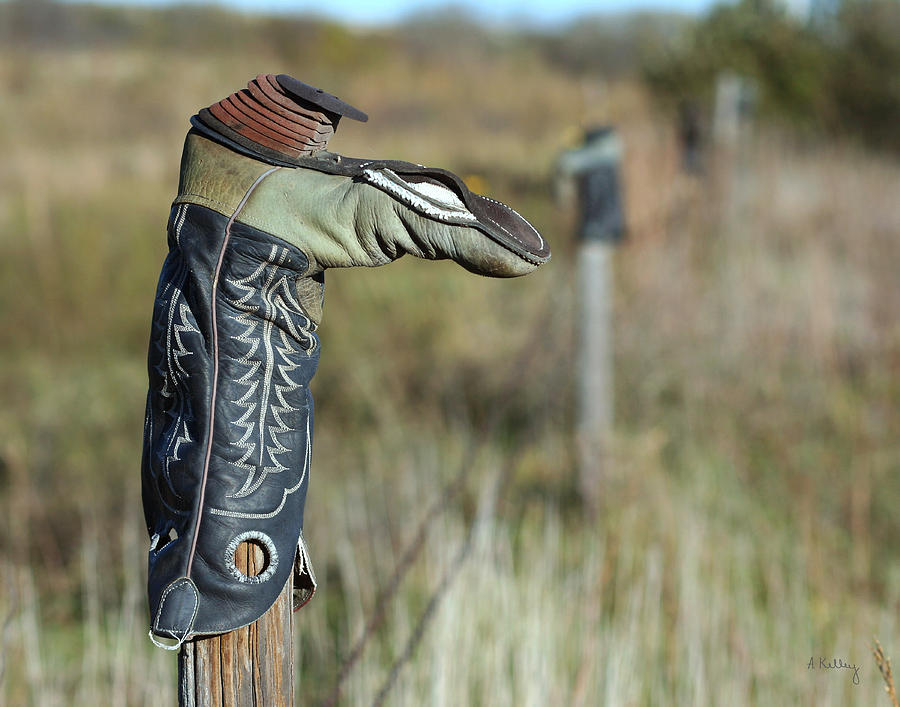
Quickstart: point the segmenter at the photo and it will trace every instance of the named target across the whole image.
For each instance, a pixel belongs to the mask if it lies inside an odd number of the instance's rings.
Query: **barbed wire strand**
[[[411,541],[403,553],[388,583],[375,600],[375,608],[362,633],[343,662],[331,692],[327,698],[320,703],[320,707],[335,707],[339,701],[343,686],[362,655],[370,639],[380,628],[403,580],[424,547],[430,528],[440,515],[450,507],[466,485],[470,471],[480,450],[491,436],[499,423],[510,409],[514,400],[513,393],[521,379],[522,370],[530,370],[532,361],[542,349],[539,342],[547,337],[547,330],[553,318],[554,308],[549,301],[544,311],[535,323],[524,346],[520,350],[501,389],[506,391],[500,403],[493,407],[486,422],[471,440],[458,471],[424,514]],[[463,563],[468,553],[466,538],[457,555]],[[436,608],[440,600],[434,594],[428,603]],[[416,645],[408,645],[410,656]],[[420,627],[423,634],[429,619]],[[402,664],[395,666],[399,675]],[[439,585],[437,593],[444,594]]]
[[[495,514],[497,502],[510,482],[515,468],[523,450],[520,450],[508,460],[488,494],[488,500],[483,499],[477,516],[470,524],[465,537],[451,563],[445,571],[432,594],[413,631],[408,638],[403,650],[395,660],[388,675],[372,703],[372,707],[380,707],[398,681],[402,669],[410,662],[439,606],[460,573],[472,550],[480,530]]]
[[[445,486],[441,494],[432,504],[423,516],[411,541],[404,551],[388,583],[376,598],[375,609],[366,624],[362,633],[343,662],[334,686],[328,698],[321,703],[322,707],[334,707],[337,703],[343,686],[361,656],[370,638],[380,629],[387,615],[387,611],[408,571],[414,563],[424,546],[431,526],[444,510],[451,505],[464,486],[465,474],[457,474],[452,481]],[[471,466],[477,454],[477,448],[481,443],[472,442],[467,450],[462,468]]]

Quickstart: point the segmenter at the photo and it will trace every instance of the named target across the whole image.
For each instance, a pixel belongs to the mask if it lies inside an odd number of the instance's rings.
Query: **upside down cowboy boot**
[[[321,319],[325,268],[384,265],[407,253],[426,259],[451,259],[476,274],[505,277],[527,274],[551,257],[545,241],[529,223],[506,205],[473,193],[452,173],[411,163],[347,158],[324,150],[341,116],[366,121],[364,113],[289,76],[260,75],[244,89],[195,114],[184,147],[178,192],[167,223],[169,248],[156,293],[148,361],[149,383],[142,468],[144,512],[151,540],[148,585],[152,637],[175,640],[175,646],[193,636],[227,632],[255,621],[271,607],[294,572],[295,608],[310,599],[316,587],[302,533],[303,513],[310,468],[313,404],[309,386],[320,356],[316,329]],[[258,576],[247,576],[235,566],[235,548],[249,540],[264,548],[265,567]]]

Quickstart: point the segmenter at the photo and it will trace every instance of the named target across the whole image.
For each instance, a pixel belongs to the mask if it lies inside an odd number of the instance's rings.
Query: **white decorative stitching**
[[[176,219],[175,232],[176,242],[180,247],[180,240],[181,230],[184,223],[188,206],[185,202],[179,206]]]
[[[248,349],[240,358],[232,360],[247,366],[246,373],[235,381],[248,386],[245,394],[233,402],[246,410],[234,421],[235,425],[244,428],[244,435],[234,444],[245,451],[240,459],[232,463],[237,467],[249,472],[251,477],[255,467],[247,462],[256,449],[256,444],[249,441],[254,431],[255,423],[248,420],[258,405],[252,399],[258,387],[258,380],[252,380],[261,366],[261,361],[251,358],[259,348],[260,340],[252,336],[257,324],[251,316],[256,312],[256,307],[246,305],[247,300],[251,298],[254,292],[253,287],[247,287],[245,283],[259,276],[267,265],[263,262],[249,277],[238,280],[227,280],[235,287],[245,290],[245,294],[237,300],[230,300],[231,304],[242,311],[237,315],[232,317],[233,320],[246,327],[244,331],[232,338],[247,345]]]
[[[479,198],[484,199],[497,205],[511,212],[517,216],[532,230],[539,240],[541,248],[546,244],[540,234],[528,220],[523,217],[514,209],[503,203],[482,195],[477,195]],[[494,223],[502,228],[497,222],[492,219],[489,219]],[[517,241],[521,242],[521,240],[513,236]],[[506,229],[502,229],[511,235]]]
[[[307,475],[311,459],[311,447],[310,420],[307,416],[306,427],[306,451],[303,470],[299,481],[292,487],[284,489],[281,501],[275,509],[267,513],[248,513],[236,511],[231,511],[214,507],[209,507],[208,511],[214,515],[226,517],[249,519],[268,519],[277,515],[285,505],[287,497],[298,490],[302,485]]]
[[[182,362],[183,358],[194,354],[186,345],[182,337],[185,333],[200,333],[191,322],[191,312],[184,300],[182,287],[187,273],[186,267],[182,261],[176,271],[162,286],[159,295],[159,306],[165,310],[165,332],[165,347],[158,345],[160,356],[155,368],[162,381],[158,394],[167,401],[163,412],[172,420],[166,426],[165,455],[163,462],[163,477],[175,498],[182,498],[172,482],[170,472],[171,463],[180,460],[180,448],[184,445],[193,442],[188,429],[187,421],[190,416],[190,404],[184,393],[184,384],[189,376]],[[153,439],[152,418],[150,424],[150,439]],[[184,214],[178,219],[183,222]],[[162,500],[167,507],[172,508]]]
[[[241,312],[231,318],[247,328],[232,338],[250,347],[243,355],[232,360],[247,367],[247,372],[236,381],[247,386],[246,392],[233,403],[244,408],[244,412],[234,423],[243,429],[243,436],[234,444],[244,452],[234,465],[249,473],[240,489],[227,496],[231,498],[244,498],[257,490],[270,473],[279,473],[288,469],[278,456],[291,451],[281,442],[280,436],[291,431],[291,427],[281,415],[299,410],[288,403],[285,395],[303,387],[289,376],[299,366],[290,359],[293,354],[303,353],[275,323],[280,321],[295,340],[308,342],[307,357],[315,350],[316,340],[310,331],[312,325],[290,288],[291,278],[285,275],[278,278],[279,270],[287,258],[288,249],[273,245],[267,260],[247,277],[227,282],[246,293],[240,298],[228,301]],[[259,290],[251,284],[271,265],[271,270]],[[248,302],[256,292],[260,296],[264,309]],[[263,367],[261,396],[256,400],[259,383],[256,373]],[[278,328],[280,345],[273,346],[275,328]],[[250,456],[258,454],[255,464],[250,463]],[[261,347],[263,356],[262,362],[256,357]],[[269,414],[274,418],[275,424],[268,423]],[[270,404],[273,393],[277,404]],[[250,420],[255,411],[258,419]],[[278,356],[285,363],[276,363]],[[255,442],[250,441],[251,436],[257,437]],[[298,316],[303,323],[297,325]],[[261,320],[262,330],[257,332]]]
[[[189,377],[181,362],[182,357],[194,354],[187,349],[181,337],[185,333],[200,333],[198,329],[191,324],[188,318],[190,311],[186,304],[182,303],[179,306],[179,324],[173,324],[172,329],[177,347],[171,350],[171,359],[174,365],[173,378],[177,375],[185,380]],[[180,404],[178,414],[180,419],[176,429],[180,426],[182,430],[174,440],[170,448],[171,452],[167,457],[166,466],[167,476],[170,462],[179,460],[179,449],[181,445],[193,442],[188,429],[186,417],[187,401],[179,394]],[[168,347],[171,341],[166,341]]]
[[[494,239],[497,243],[524,260],[536,265],[540,265],[542,262],[534,258],[527,253],[519,253],[500,241]],[[484,218],[506,233],[516,241],[522,243],[516,237],[500,224],[485,214]]]

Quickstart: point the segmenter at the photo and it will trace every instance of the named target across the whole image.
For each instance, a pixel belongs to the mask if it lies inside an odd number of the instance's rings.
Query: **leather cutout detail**
[[[364,169],[363,176],[365,180],[390,194],[406,205],[423,214],[437,220],[452,223],[472,223],[478,220],[465,206],[458,196],[450,189],[435,181],[405,181],[390,169],[385,168],[380,170]]]
[[[274,575],[278,565],[279,559],[277,551],[273,541],[266,533],[251,530],[239,534],[230,541],[225,550],[225,564],[232,577],[241,583],[250,584],[260,584],[267,581]],[[263,546],[266,557],[266,567],[259,575],[249,576],[237,568],[235,561],[235,554],[241,543],[254,541]]]

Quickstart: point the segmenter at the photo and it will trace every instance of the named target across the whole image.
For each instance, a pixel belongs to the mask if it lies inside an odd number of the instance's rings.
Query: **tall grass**
[[[502,408],[500,424],[478,452],[464,496],[440,516],[387,619],[345,686],[345,704],[369,704],[475,519],[474,546],[388,701],[400,705],[878,704],[883,689],[868,647],[873,633],[895,657],[900,649],[898,374],[900,351],[898,253],[900,165],[839,146],[802,146],[778,135],[758,134],[742,154],[701,181],[679,175],[671,134],[633,85],[587,86],[519,54],[489,53],[477,63],[408,54],[385,39],[373,67],[297,67],[275,50],[159,54],[143,48],[0,50],[1,119],[0,210],[0,577],[0,701],[9,704],[172,704],[175,662],[146,639],[143,536],[138,479],[147,326],[186,117],[263,70],[285,70],[315,83],[317,70],[337,93],[371,112],[369,126],[342,126],[333,147],[341,152],[409,158],[459,169],[535,220],[554,246],[555,260],[532,277],[506,282],[480,280],[449,265],[402,260],[385,270],[328,272],[321,369],[316,378],[317,426],[306,530],[321,583],[319,596],[297,616],[298,676],[303,705],[323,699],[426,507],[459,467],[491,410]],[[629,238],[616,257],[616,461],[596,523],[584,516],[577,499],[571,451],[574,319],[572,216],[550,200],[551,160],[581,118],[616,119],[624,132]],[[536,340],[538,348],[514,387],[507,386],[509,361]],[[515,453],[514,475],[495,505],[489,502],[498,468]],[[807,669],[823,655],[859,664],[859,686],[847,670]],[[540,337],[532,336],[547,309],[553,314]]]

